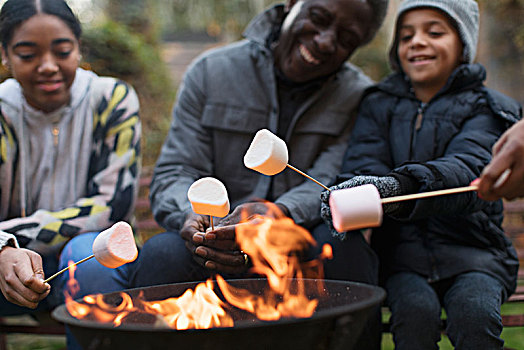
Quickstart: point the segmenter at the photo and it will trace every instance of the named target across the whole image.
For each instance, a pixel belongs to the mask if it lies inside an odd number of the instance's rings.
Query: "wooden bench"
[[[520,266],[518,277],[517,288],[513,295],[509,299],[506,304],[510,305],[514,304],[523,306],[518,308],[520,313],[514,314],[502,314],[502,318],[504,327],[524,327],[524,298],[524,199],[504,203],[504,219],[503,226],[506,234],[511,240],[517,252],[519,258]]]

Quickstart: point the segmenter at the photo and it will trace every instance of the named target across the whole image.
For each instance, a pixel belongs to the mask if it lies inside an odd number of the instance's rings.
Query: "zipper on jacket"
[[[427,105],[426,103],[420,102],[417,111],[416,119],[415,119],[413,131],[412,130],[411,136],[409,154],[410,160],[412,157],[413,151],[416,141],[417,137],[416,135],[419,129],[421,128],[425,110]]]
[[[59,129],[58,125],[54,125],[52,129],[53,140],[54,150],[54,160],[55,170],[56,168],[56,164],[58,157],[57,152],[58,154],[59,134]],[[51,209],[55,208],[54,207],[55,184],[56,180],[56,171],[54,171],[53,174],[53,179],[51,191]]]
[[[55,147],[58,146],[58,142],[59,130],[58,126],[53,126],[52,132],[53,136],[53,142]]]
[[[421,128],[426,104],[421,102],[417,110],[417,115],[415,123],[415,131],[417,131]]]

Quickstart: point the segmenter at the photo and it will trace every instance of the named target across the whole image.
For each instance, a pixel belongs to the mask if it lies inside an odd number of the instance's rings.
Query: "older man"
[[[271,130],[285,141],[289,149],[290,163],[324,184],[330,184],[338,173],[361,95],[372,82],[362,71],[347,62],[354,50],[372,40],[387,11],[388,0],[289,0],[285,4],[277,5],[258,15],[247,27],[244,40],[205,53],[190,66],[181,85],[173,113],[173,121],[156,166],[151,188],[152,210],[157,221],[170,232],[158,235],[146,242],[141,253],[134,282],[136,286],[175,282],[203,280],[217,273],[238,277],[246,272],[245,257],[239,252],[235,239],[235,226],[240,220],[240,213],[267,214],[267,205],[259,200],[271,201],[296,223],[310,230],[319,243],[329,242],[333,245],[335,258],[326,264],[326,277],[377,283],[377,259],[360,233],[355,233],[343,242],[333,239],[329,229],[320,223],[320,186],[288,169],[270,178],[244,167],[243,157],[257,131],[264,128]],[[216,223],[215,231],[205,233],[210,226],[209,217],[193,214],[186,192],[194,181],[207,176],[217,177],[226,186],[233,212]]]

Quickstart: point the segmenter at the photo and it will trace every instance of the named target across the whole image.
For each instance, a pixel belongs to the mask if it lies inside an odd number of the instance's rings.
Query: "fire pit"
[[[229,310],[234,320],[234,327],[200,329],[176,330],[155,325],[154,317],[130,317],[118,327],[108,323],[77,319],[71,316],[63,304],[51,313],[55,319],[67,325],[85,350],[98,349],[182,349],[244,349],[248,350],[261,349],[352,349],[370,314],[385,298],[385,291],[378,287],[352,282],[328,280],[323,280],[324,290],[318,291],[319,280],[305,279],[306,294],[311,298],[318,298],[318,305],[313,315],[307,318],[284,318],[277,321],[261,321],[248,312],[238,309]],[[180,283],[127,290],[126,293],[135,298],[142,294],[143,299],[151,301],[181,296],[187,289],[195,288],[198,283]],[[245,289],[255,295],[260,294],[267,284],[267,279],[255,279],[227,280],[231,286]],[[104,295],[104,302],[117,306],[122,300],[121,293],[109,293]]]

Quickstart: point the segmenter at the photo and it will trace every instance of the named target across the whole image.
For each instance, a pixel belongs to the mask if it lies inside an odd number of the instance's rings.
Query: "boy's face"
[[[288,0],[287,5],[290,11],[283,24],[278,44],[274,51],[276,65],[288,79],[297,82],[305,82],[317,78],[329,75],[336,71],[350,56],[357,47],[361,45],[369,30],[372,17],[372,10],[365,0],[306,0],[296,1]]]
[[[435,90],[435,93],[444,86],[448,78],[455,68],[461,63],[463,50],[462,42],[456,30],[446,15],[439,11],[431,9],[415,9],[404,14],[399,26],[398,41],[398,55],[401,67],[410,79],[414,88],[423,88]]]

